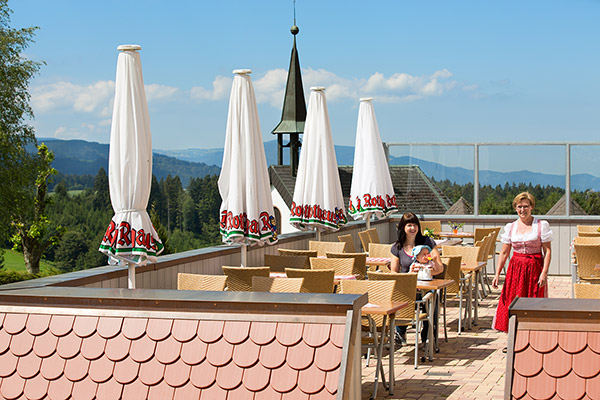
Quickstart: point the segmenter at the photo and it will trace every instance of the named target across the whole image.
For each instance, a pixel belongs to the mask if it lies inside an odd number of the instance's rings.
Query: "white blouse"
[[[541,223],[541,239],[542,243],[549,242],[553,240],[553,233],[547,221],[534,218],[531,231],[523,234],[517,233],[517,230],[511,228],[516,227],[516,221],[506,224],[501,235],[501,242],[505,244],[510,244],[513,242],[519,242],[532,241],[537,238],[538,230],[538,223]]]

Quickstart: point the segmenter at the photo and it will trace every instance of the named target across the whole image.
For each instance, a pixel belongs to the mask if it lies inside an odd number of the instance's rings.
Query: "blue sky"
[[[297,25],[301,28],[297,40],[306,92],[314,85],[325,86],[334,142],[338,145],[354,145],[359,97],[372,96],[383,141],[391,142],[430,141],[465,142],[598,141],[600,130],[600,27],[600,0],[524,1],[332,1],[298,0],[296,4]],[[154,147],[158,149],[214,148],[223,146],[233,68],[251,68],[264,138],[272,141],[271,131],[279,122],[292,41],[293,5],[292,0],[242,1],[121,1],[12,0],[12,27],[39,26],[35,43],[27,51],[28,58],[47,62],[31,85],[32,103],[36,117],[34,123],[39,137],[76,138],[108,143],[118,44],[141,44],[141,58],[148,99]]]

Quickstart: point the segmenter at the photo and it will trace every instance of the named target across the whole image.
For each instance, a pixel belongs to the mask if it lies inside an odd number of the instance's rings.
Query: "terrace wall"
[[[202,274],[221,274],[221,265],[240,265],[240,246],[220,245],[159,257],[157,264],[150,264],[136,269],[136,287],[147,289],[177,289],[177,274],[180,272]],[[34,287],[57,286],[100,288],[127,288],[127,266],[107,266],[81,271],[0,286],[0,290],[5,290]],[[554,233],[554,240],[552,246],[552,260],[549,271],[551,275],[570,275],[572,270],[570,244],[576,233],[576,224],[600,224],[600,219],[578,220],[556,218],[548,218]],[[314,240],[314,233],[299,232],[280,236],[277,244],[270,246],[254,246],[248,249],[248,266],[261,266],[265,254],[277,254],[277,248],[307,249],[309,240]],[[516,218],[512,216],[502,216],[490,218],[458,218],[454,216],[432,216],[424,219],[460,221],[465,223],[463,230],[472,232],[476,227],[487,227],[502,226]],[[351,233],[355,239],[355,248],[362,249],[357,233],[365,228],[365,222],[359,221],[350,223],[338,232],[322,234],[322,241],[337,241],[337,236]],[[372,222],[372,227],[377,228],[381,242],[391,243],[395,240],[398,217],[394,219]],[[491,261],[488,265],[488,273],[494,273]],[[448,226],[443,224],[443,230],[448,230]],[[497,249],[501,247],[498,242]]]

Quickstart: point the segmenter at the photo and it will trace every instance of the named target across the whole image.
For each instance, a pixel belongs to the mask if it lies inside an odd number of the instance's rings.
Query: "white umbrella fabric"
[[[290,217],[290,223],[297,228],[303,230],[316,229],[319,240],[321,231],[335,231],[348,222],[345,215],[343,198],[334,146],[331,131],[325,95],[325,87],[312,87],[308,106],[303,139]]]
[[[383,147],[371,98],[361,98],[357,126],[353,172],[348,213],[355,219],[362,218],[367,221],[367,227],[370,228],[370,220],[372,213],[379,219],[398,211],[393,187],[386,156]]]
[[[124,45],[117,47],[120,52],[118,57],[115,90],[115,96],[111,129],[109,160],[109,183],[111,203],[115,213],[103,238],[99,250],[108,255],[114,264],[115,260],[127,263],[129,267],[129,288],[135,288],[135,265],[144,265],[148,262],[156,262],[157,256],[164,247],[153,226],[146,210],[150,193],[152,176],[152,148],[149,116],[142,74],[140,56],[138,52],[142,47],[135,45]]]
[[[233,70],[234,76],[231,92],[222,167],[218,182],[219,190],[222,200],[220,211],[220,230],[223,242],[230,244],[239,242],[242,246],[242,266],[246,265],[247,245],[268,243],[273,244],[277,239],[269,179],[254,91],[250,76],[250,69]]]

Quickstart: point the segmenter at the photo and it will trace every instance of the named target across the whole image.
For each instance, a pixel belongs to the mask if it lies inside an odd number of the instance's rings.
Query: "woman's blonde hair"
[[[532,209],[535,208],[535,198],[528,192],[522,192],[517,195],[514,199],[512,203],[513,208],[516,209],[517,204],[521,202],[523,200],[527,200],[529,201],[532,208]]]

